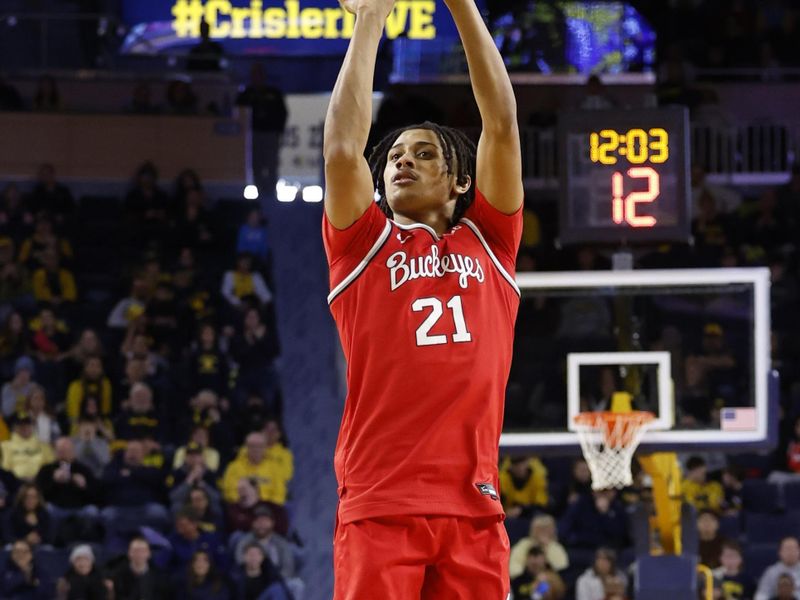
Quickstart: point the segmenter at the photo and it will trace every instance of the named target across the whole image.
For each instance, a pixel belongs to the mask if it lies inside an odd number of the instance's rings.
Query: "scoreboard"
[[[558,136],[560,153],[560,241],[564,243],[603,242],[623,244],[689,240],[691,220],[690,199],[688,112],[682,107],[626,110],[570,111],[559,114]]]

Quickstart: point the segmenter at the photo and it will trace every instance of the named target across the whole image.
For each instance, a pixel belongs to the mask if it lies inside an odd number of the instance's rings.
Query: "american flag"
[[[720,415],[721,421],[721,429],[724,431],[751,431],[756,429],[756,408],[723,408]]]

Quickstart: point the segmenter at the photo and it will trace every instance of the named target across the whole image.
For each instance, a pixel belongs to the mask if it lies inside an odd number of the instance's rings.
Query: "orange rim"
[[[654,420],[656,415],[647,411],[615,412],[607,411],[582,412],[574,417],[575,423],[587,430],[594,430],[603,433],[605,445],[610,448],[623,448],[629,446],[633,441],[638,430]]]

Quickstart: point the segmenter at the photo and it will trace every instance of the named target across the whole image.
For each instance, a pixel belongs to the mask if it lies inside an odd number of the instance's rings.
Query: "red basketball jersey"
[[[441,236],[425,224],[401,225],[387,218],[375,203],[350,227],[338,231],[323,216],[323,235],[330,271],[329,305],[337,326],[347,362],[348,391],[335,456],[335,468],[339,486],[339,518],[342,523],[378,516],[424,514],[483,516],[503,513],[498,496],[497,462],[507,380],[511,364],[514,326],[519,303],[519,290],[514,282],[515,260],[522,229],[522,209],[509,216],[495,210],[478,191],[474,202],[460,223]]]

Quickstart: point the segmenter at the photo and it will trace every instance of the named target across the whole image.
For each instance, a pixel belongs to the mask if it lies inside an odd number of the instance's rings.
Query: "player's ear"
[[[470,188],[472,184],[472,178],[468,175],[464,175],[464,176],[456,180],[454,184],[454,190],[458,196],[466,193]]]

